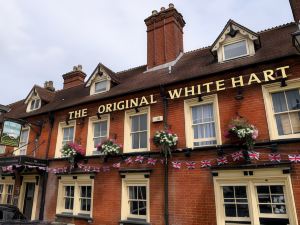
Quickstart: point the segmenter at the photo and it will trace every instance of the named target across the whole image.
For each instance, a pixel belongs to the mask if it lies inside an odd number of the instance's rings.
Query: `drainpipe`
[[[169,225],[169,214],[168,199],[169,201],[168,194],[169,192],[168,187],[168,162],[169,152],[167,151],[164,155],[165,159],[163,160],[165,161],[164,166],[164,215],[165,225]],[[163,115],[164,129],[167,130],[168,128],[168,120],[167,116],[168,102],[167,98],[165,94],[165,89],[163,85],[161,85],[160,88],[160,94],[162,98],[163,102]]]
[[[42,188],[41,204],[40,209],[39,216],[39,220],[43,220],[44,218],[45,201],[47,185],[48,173],[49,172],[45,171],[43,179]],[[50,112],[48,115],[49,122],[50,126],[50,130],[48,134],[48,137],[46,151],[46,158],[47,160],[49,156],[50,144],[52,133],[54,122],[54,116],[53,112]]]

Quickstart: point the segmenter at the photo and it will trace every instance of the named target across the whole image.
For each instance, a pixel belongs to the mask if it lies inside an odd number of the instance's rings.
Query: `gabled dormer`
[[[211,51],[214,56],[217,57],[218,62],[224,62],[235,59],[254,55],[256,50],[260,47],[260,42],[258,34],[239,24],[232,20],[229,20],[220,34],[211,47]]]
[[[106,92],[110,90],[112,86],[119,84],[119,82],[115,74],[115,73],[105,66],[103,64],[99,63],[87,81],[85,87],[89,87],[90,89],[90,95],[93,95],[102,93]]]
[[[31,112],[39,109],[43,106],[42,105],[46,104],[52,100],[54,96],[54,92],[55,90],[53,87],[53,82],[51,81],[47,81],[49,82],[45,82],[45,87],[43,88],[39,86],[35,85],[31,90],[23,103],[27,105],[26,110],[26,112]]]

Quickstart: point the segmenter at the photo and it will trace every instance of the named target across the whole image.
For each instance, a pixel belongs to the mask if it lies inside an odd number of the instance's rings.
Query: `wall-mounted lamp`
[[[135,109],[136,114],[137,113],[140,112],[137,106]]]
[[[203,101],[202,94],[199,94],[198,97],[198,102],[202,102]]]
[[[298,30],[290,35],[292,35],[292,41],[293,45],[300,54],[300,20],[298,23]]]
[[[10,111],[10,108],[6,106],[0,104],[0,113],[6,113]]]
[[[101,119],[101,115],[98,111],[96,114],[98,119]]]
[[[280,82],[281,82],[280,85],[280,87],[286,87],[287,86],[286,81],[285,77],[284,79],[283,77]]]
[[[66,125],[69,125],[69,117],[67,117],[65,121]]]
[[[236,100],[240,100],[244,99],[243,92],[241,88],[238,88],[237,91],[237,95],[235,97]]]

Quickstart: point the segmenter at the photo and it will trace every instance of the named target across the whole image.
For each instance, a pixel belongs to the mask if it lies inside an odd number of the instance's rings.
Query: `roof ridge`
[[[145,66],[147,65],[145,64],[143,65],[142,65],[134,67],[127,69],[117,72],[115,73],[118,74],[130,71],[140,68],[144,67]]]
[[[295,22],[293,21],[289,22],[283,24],[268,28],[265,29],[257,32],[258,34],[274,30],[282,28],[288,26],[292,24],[295,24]]]

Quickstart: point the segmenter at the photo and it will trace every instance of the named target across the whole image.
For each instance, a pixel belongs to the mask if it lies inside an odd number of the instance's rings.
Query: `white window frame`
[[[146,174],[149,175],[149,173],[130,173],[132,174],[125,173],[125,178],[122,179],[122,189],[121,210],[121,219],[124,220],[128,220],[128,218],[140,219],[144,219],[145,221],[149,223],[150,221],[150,179],[145,177]],[[146,212],[146,216],[140,215],[134,215],[130,214],[129,199],[129,194],[128,187],[130,186],[146,186],[146,205],[147,209]]]
[[[90,176],[82,174],[83,175],[77,175],[77,179],[73,179],[73,175],[62,175],[58,185],[58,193],[57,198],[56,213],[59,214],[63,214],[65,213],[73,215],[81,215],[83,214],[92,218],[93,212],[93,207],[94,183],[94,179],[91,179]],[[91,186],[91,206],[90,211],[81,211],[80,206],[80,186]],[[67,186],[74,186],[74,197],[73,210],[66,210],[64,207],[64,187]]]
[[[106,115],[101,115],[101,119],[98,119],[97,115],[89,118],[88,127],[87,144],[86,155],[93,155],[94,151],[95,151],[94,146],[93,137],[94,139],[94,123],[106,121],[107,123],[107,138],[109,138],[110,120],[110,114],[104,114]]]
[[[124,147],[123,151],[124,153],[135,152],[146,151],[150,151],[150,131],[151,133],[150,120],[151,116],[150,115],[150,106],[147,107],[139,108],[137,113],[135,109],[133,109],[125,111],[124,131]],[[131,116],[143,115],[141,114],[143,114],[147,114],[147,148],[132,149],[131,126]]]
[[[31,131],[30,127],[24,127],[26,128],[22,128],[20,135],[20,142],[21,140],[22,132],[28,130],[28,135],[27,137],[26,144],[27,145],[23,146],[24,144],[19,143],[19,147],[15,147],[14,150],[14,155],[26,155],[27,153],[28,146],[30,134],[30,129]],[[25,153],[26,154],[21,154],[21,151],[24,151]]]
[[[7,153],[6,152],[6,146],[4,145],[0,145],[0,155],[3,154]],[[2,131],[0,128],[0,133],[1,135]]]
[[[218,142],[214,145],[210,145],[200,146],[199,147],[211,146],[220,145],[222,142],[221,136],[220,121],[219,113],[218,98],[217,94],[213,94],[215,95],[203,96],[202,99],[204,100],[199,102],[198,98],[194,98],[185,100],[184,103],[185,128],[186,146],[186,147],[190,148],[194,148],[193,141],[194,143],[194,139],[192,123],[192,107],[196,106],[209,104],[213,104],[213,109],[215,125],[216,142]]]
[[[39,96],[37,94],[36,96],[32,96],[30,100],[27,105],[26,112],[31,112],[37,110],[41,107],[41,100]],[[36,100],[39,100],[39,102],[38,106],[33,108],[32,110],[31,107],[32,102],[38,101]],[[34,105],[35,107],[35,102]]]
[[[280,87],[280,83],[275,83],[264,85],[262,85],[262,89],[264,100],[266,114],[268,126],[269,134],[271,140],[283,139],[296,138],[300,138],[300,133],[298,134],[278,135],[278,133],[276,121],[274,115],[272,98],[271,94],[273,93],[285,91],[292,89],[300,89],[300,79],[296,79],[292,80],[288,80],[286,81],[287,85],[286,87]]]
[[[13,205],[14,197],[15,180],[10,176],[5,176],[4,179],[1,179],[0,184],[1,185],[3,185],[3,189],[1,195],[2,195],[0,200],[0,204],[8,204]],[[7,202],[8,192],[8,185],[12,185],[13,187],[13,189],[11,195],[12,196],[11,201],[10,203]]]
[[[239,58],[246,56],[250,55],[249,54],[249,50],[248,41],[247,39],[240,39],[230,42],[228,42],[222,45],[222,53],[223,61],[226,61]],[[241,55],[234,57],[229,58],[225,58],[225,46],[226,46],[238,43],[240,42],[245,42],[246,48],[247,53],[243,55]]]
[[[244,176],[244,170],[217,170],[218,176],[213,177],[214,183],[215,201],[216,207],[217,225],[225,225],[225,219],[226,221],[224,206],[223,208],[224,202],[222,188],[224,186],[246,186],[246,189],[248,200],[249,217],[250,217],[251,224],[259,224],[259,217],[274,218],[289,218],[290,222],[290,225],[297,225],[297,217],[290,174],[283,174],[281,170],[285,168],[267,168],[263,169],[256,169],[252,170],[254,175],[252,176]],[[255,187],[259,185],[284,185],[284,190],[286,205],[287,215],[289,216],[286,217],[281,214],[260,214],[259,209],[258,203],[257,192]],[[236,220],[241,222],[241,219],[234,218],[230,217],[231,222],[232,221]],[[245,218],[244,219],[246,221],[250,221]]]
[[[90,95],[101,94],[99,93],[104,93],[110,90],[111,86],[111,78],[107,75],[103,75],[100,77],[101,76],[96,76],[96,77],[92,82],[90,86]],[[106,81],[106,90],[102,91],[96,92],[95,85],[96,87],[96,83],[102,82],[105,81]]]
[[[73,120],[68,122],[70,124],[66,124],[66,122],[60,122],[58,126],[58,130],[57,137],[55,153],[55,158],[59,158],[63,156],[62,155],[61,150],[63,146],[62,147],[63,135],[63,128],[74,127],[73,141],[74,143],[76,132],[76,120]]]

